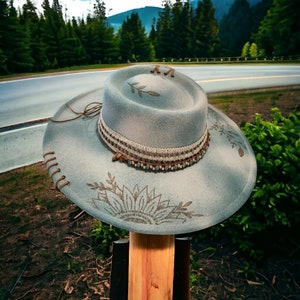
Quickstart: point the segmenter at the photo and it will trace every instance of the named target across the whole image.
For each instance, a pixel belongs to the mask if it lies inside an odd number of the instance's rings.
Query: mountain
[[[108,17],[108,23],[117,31],[121,26],[126,19],[126,18],[131,16],[132,13],[138,13],[139,17],[141,20],[146,32],[148,33],[151,31],[151,27],[153,23],[153,20],[158,18],[159,14],[163,9],[158,7],[146,6],[147,7],[136,9],[134,9]]]
[[[163,9],[158,7],[148,6],[142,8],[134,9],[108,17],[108,22],[116,31],[120,28],[124,21],[128,17],[133,13],[138,13],[138,14],[147,33],[151,32],[151,27],[153,23],[153,20],[158,18],[159,14]],[[218,22],[220,21],[225,14],[227,14],[230,8],[235,0],[211,0],[215,8],[215,16]],[[190,3],[194,9],[197,7],[199,0],[190,0]],[[250,5],[251,6],[255,5],[262,0],[247,0]]]

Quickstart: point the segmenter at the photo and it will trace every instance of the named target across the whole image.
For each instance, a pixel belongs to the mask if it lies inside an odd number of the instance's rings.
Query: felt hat
[[[236,124],[224,114],[207,103],[206,95],[199,85],[187,76],[168,66],[150,65],[136,65],[115,71],[106,82],[105,87],[74,98],[60,108],[48,124],[43,143],[44,161],[56,188],[60,189],[69,199],[95,218],[123,229],[144,234],[181,234],[200,230],[214,225],[226,219],[238,210],[249,197],[256,180],[256,161],[251,146]]]

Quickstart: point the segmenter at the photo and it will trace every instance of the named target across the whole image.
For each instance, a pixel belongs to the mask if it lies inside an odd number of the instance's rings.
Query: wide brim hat
[[[105,87],[74,98],[60,108],[48,124],[43,142],[44,160],[55,187],[59,189],[73,202],[92,216],[106,223],[134,232],[149,234],[181,234],[201,230],[221,222],[236,212],[248,199],[254,186],[256,178],[256,160],[250,144],[237,125],[223,113],[207,103],[207,98],[201,87],[188,77],[167,66],[137,65],[114,71],[106,83]]]

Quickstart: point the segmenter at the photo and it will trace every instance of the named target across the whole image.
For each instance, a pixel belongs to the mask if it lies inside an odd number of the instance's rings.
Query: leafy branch
[[[143,93],[148,94],[152,96],[158,97],[159,95],[160,97],[160,94],[154,91],[147,91],[143,90],[147,87],[146,85],[136,86],[140,83],[139,82],[136,82],[132,83],[128,83],[131,88],[132,93],[135,93],[136,90],[138,94],[141,98],[143,95]]]

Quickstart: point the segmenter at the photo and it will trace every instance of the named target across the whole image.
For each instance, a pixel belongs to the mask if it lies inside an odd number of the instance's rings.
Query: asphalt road
[[[71,73],[14,80],[0,82],[0,173],[16,168],[34,163],[42,160],[42,141],[45,130],[46,124],[37,124],[27,127],[15,127],[14,125],[38,119],[48,118],[54,115],[58,108],[69,100],[81,94],[97,89],[103,89],[106,80],[113,70]],[[300,65],[286,64],[270,64],[242,65],[179,66],[174,67],[189,76],[199,83],[206,93],[257,88],[294,85],[300,84]],[[12,125],[13,130],[6,130]]]

